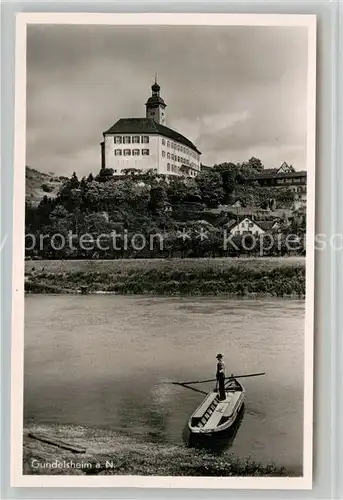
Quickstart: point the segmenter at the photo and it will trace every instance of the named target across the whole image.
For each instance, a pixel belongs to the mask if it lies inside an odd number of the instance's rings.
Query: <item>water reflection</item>
[[[245,411],[245,406],[243,404],[235,422],[228,430],[218,433],[211,435],[198,435],[190,434],[187,424],[183,432],[183,439],[186,444],[190,447],[201,449],[205,449],[218,454],[229,450],[232,446],[237,435],[239,429],[242,423]]]

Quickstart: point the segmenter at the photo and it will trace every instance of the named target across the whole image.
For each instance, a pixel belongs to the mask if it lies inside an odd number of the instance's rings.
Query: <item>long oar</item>
[[[180,382],[165,382],[168,383],[180,385],[185,385],[203,383],[212,382],[218,380],[216,379],[207,379],[207,380]],[[232,375],[228,377],[225,378],[226,380],[231,379],[243,378],[261,376],[261,375],[265,375],[265,372],[260,372],[262,373],[257,373],[241,375]]]
[[[196,388],[190,387],[186,384],[184,383],[172,382],[172,384],[177,385],[179,385],[185,388],[195,391],[195,392],[199,392],[199,393],[207,395],[209,393],[202,390],[200,390]]]

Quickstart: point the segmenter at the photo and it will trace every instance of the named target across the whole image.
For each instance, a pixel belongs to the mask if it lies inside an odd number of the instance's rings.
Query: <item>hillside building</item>
[[[183,176],[194,177],[201,171],[200,157],[201,153],[190,140],[178,132],[166,126],[166,104],[160,94],[160,87],[156,80],[151,88],[152,93],[146,103],[146,116],[142,118],[121,118],[103,134],[103,140],[101,144],[101,168],[112,168],[115,175],[123,175],[127,169],[136,169],[144,172],[152,170],[159,174],[164,174],[168,176]]]
[[[254,176],[251,180],[257,181],[262,187],[285,188],[294,192],[294,209],[298,209],[306,206],[307,198],[307,171],[297,171],[291,166],[284,163],[277,169],[266,169],[262,172]]]
[[[233,220],[224,226],[232,235],[239,236],[243,235],[248,234],[259,236],[271,231],[276,225],[275,221],[256,221],[249,217],[245,217],[240,220]]]

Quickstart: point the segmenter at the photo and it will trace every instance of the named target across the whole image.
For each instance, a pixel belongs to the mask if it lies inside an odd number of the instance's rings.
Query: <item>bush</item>
[[[48,185],[49,184],[43,183],[41,186],[42,190],[47,193],[49,193],[53,191],[53,187]]]

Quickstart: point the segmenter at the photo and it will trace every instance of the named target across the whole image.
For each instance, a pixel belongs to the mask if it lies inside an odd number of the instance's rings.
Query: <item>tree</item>
[[[166,189],[164,185],[158,184],[159,185],[152,186],[150,190],[150,195],[149,208],[151,212],[156,213],[163,209],[167,200],[167,194]]]
[[[78,178],[75,172],[73,172],[72,176],[69,182],[70,189],[76,189],[80,187],[80,183]]]
[[[205,171],[199,173],[195,180],[199,188],[202,201],[207,207],[212,208],[217,207],[221,202],[224,196],[224,191],[222,187],[222,181],[221,176],[218,172],[214,171]]]
[[[254,171],[259,172],[263,172],[264,168],[263,164],[262,164],[261,160],[255,157],[251,157],[248,161],[248,164]]]
[[[111,168],[101,168],[100,172],[99,173],[96,177],[96,181],[100,182],[104,182],[103,183],[108,181],[113,178],[114,170]]]

